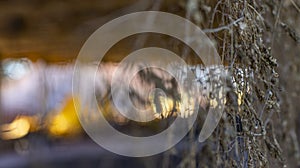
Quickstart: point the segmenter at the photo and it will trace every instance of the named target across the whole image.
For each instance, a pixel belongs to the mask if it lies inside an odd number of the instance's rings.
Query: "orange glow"
[[[25,136],[30,132],[38,129],[38,119],[37,117],[21,116],[20,116],[15,119],[15,120],[8,124],[5,124],[0,126],[1,132],[1,138],[5,140],[19,139]]]
[[[48,117],[48,125],[47,125],[49,133],[54,136],[58,136],[75,135],[81,132],[81,128],[80,123],[77,116],[74,105],[74,102],[72,97],[71,97],[67,99],[65,105],[60,112],[56,112],[56,115]]]

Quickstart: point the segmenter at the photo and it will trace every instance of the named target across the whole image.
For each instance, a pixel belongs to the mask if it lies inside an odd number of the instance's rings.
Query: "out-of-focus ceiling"
[[[70,1],[64,0],[45,1],[31,0],[5,0],[0,2],[0,53],[2,58],[11,57],[28,57],[32,59],[42,58],[48,61],[59,61],[63,60],[74,59],[87,38],[98,28],[105,23],[119,16],[129,13],[146,10],[153,10],[155,4],[159,3],[158,8],[154,10],[161,10],[180,14],[180,8],[177,0],[166,0],[162,1],[152,0],[112,0],[108,1],[104,0],[87,0],[89,1],[75,0]],[[117,54],[112,54],[111,61],[118,61]],[[121,51],[129,47],[124,43],[125,46],[120,45],[120,49],[115,50]]]

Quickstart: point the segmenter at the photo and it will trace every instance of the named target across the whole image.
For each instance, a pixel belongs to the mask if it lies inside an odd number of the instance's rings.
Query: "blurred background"
[[[100,0],[90,0],[86,1],[76,0],[0,0],[0,40],[1,74],[1,112],[0,167],[138,167],[262,167],[267,165],[277,167],[288,166],[293,167],[300,166],[300,150],[299,146],[300,136],[300,65],[300,0],[277,1],[269,0],[264,1],[194,0],[112,0],[108,1]],[[215,44],[224,64],[232,67],[233,72],[237,64],[252,68],[258,74],[262,74],[263,85],[255,80],[251,84],[259,88],[252,94],[263,104],[254,104],[254,112],[250,114],[247,108],[228,109],[225,116],[211,139],[204,143],[199,143],[196,138],[199,131],[196,126],[178,145],[168,151],[154,156],[141,158],[133,158],[116,155],[100,147],[89,138],[82,129],[76,116],[73,99],[70,86],[72,70],[72,66],[82,46],[88,37],[101,26],[110,20],[129,13],[147,10],[153,10],[169,12],[187,18],[202,28]],[[123,59],[129,53],[145,46],[154,46],[166,48],[180,55],[191,65],[201,64],[201,60],[181,42],[168,36],[150,33],[131,36],[118,42],[104,57],[105,62],[116,63]],[[141,127],[146,129],[150,132],[158,132],[167,126],[166,121],[156,121],[148,125],[134,124],[114,115],[112,107],[106,107],[112,124],[121,130],[130,130],[138,134]],[[255,114],[262,114],[266,117],[266,133],[263,138],[257,138],[247,133],[258,126],[261,120],[252,123],[252,118],[260,118]],[[59,88],[48,93],[43,92],[40,75],[45,70],[50,73],[49,81],[60,80],[54,88]],[[257,92],[270,93],[277,96],[271,101],[266,94],[260,98]],[[243,131],[237,129],[237,123],[241,122],[244,126]],[[246,18],[241,24],[233,22],[241,17]],[[267,76],[277,76],[275,82]],[[235,141],[246,145],[237,147]],[[200,116],[199,123],[204,121]],[[240,142],[240,137],[246,138]],[[268,106],[273,101],[273,106]],[[271,63],[276,62],[276,66]],[[243,107],[243,103],[238,104]],[[272,123],[271,127],[267,123]]]
[[[171,0],[164,1],[140,0],[119,1],[121,0],[103,1],[99,0],[83,1],[78,0],[62,1],[18,0],[14,1],[0,1],[0,54],[2,62],[1,109],[0,167],[132,167],[154,167],[161,166],[162,154],[156,156],[144,158],[130,158],[117,155],[102,148],[91,140],[82,129],[76,115],[70,84],[75,60],[80,49],[88,37],[101,26],[112,19],[134,12],[148,10],[156,10],[183,13],[183,9],[177,1]],[[141,37],[130,37],[118,43],[104,58],[104,62],[118,62],[128,54],[136,49],[145,46],[138,44],[136,38],[146,38],[139,35]],[[46,72],[54,88],[46,95],[43,90],[44,84],[41,73]],[[111,117],[109,120],[119,128],[125,130],[130,128],[122,118]],[[154,34],[146,43],[151,46],[168,46],[159,41],[162,37]],[[158,128],[151,126],[147,129],[156,132],[164,127]],[[138,132],[140,126],[135,126],[133,133]],[[112,113],[113,109],[107,109],[108,113]]]

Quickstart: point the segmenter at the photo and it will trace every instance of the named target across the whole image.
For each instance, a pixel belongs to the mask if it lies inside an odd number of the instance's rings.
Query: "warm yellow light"
[[[154,97],[152,94],[149,98],[151,103],[151,106],[155,114],[154,114],[156,118],[165,118],[172,114],[171,113],[173,109],[174,102],[173,99],[169,98],[170,97],[158,96],[156,101],[155,99],[154,101]]]
[[[188,96],[188,94],[187,93],[183,93],[181,98],[181,102],[178,104],[178,108],[180,111],[178,115],[182,118],[186,118],[192,115],[195,109],[195,101],[193,97]]]
[[[70,123],[69,125],[68,120],[64,115],[58,114],[60,115],[55,116],[51,122],[50,128],[49,129],[50,133],[54,134],[55,135],[61,135],[66,134],[70,126],[69,127]]]
[[[242,92],[238,92],[237,95],[238,93],[238,105],[240,106],[242,104],[243,94]]]
[[[55,112],[53,112],[57,115],[51,116],[48,119],[48,129],[51,135],[56,136],[75,135],[81,132],[81,128],[80,123],[77,116],[74,105],[74,102],[72,97],[69,97],[66,101],[65,105],[62,109],[61,111]]]
[[[218,108],[218,106],[221,107],[225,105],[227,100],[226,97],[226,95],[223,89],[220,90],[219,89],[217,93],[216,93],[218,97],[213,98],[209,100],[210,104],[210,107],[213,108]]]
[[[1,138],[5,140],[9,140],[22,138],[23,137],[27,135],[30,131],[30,118],[28,117],[22,116],[17,118],[11,123],[2,125],[1,128]]]

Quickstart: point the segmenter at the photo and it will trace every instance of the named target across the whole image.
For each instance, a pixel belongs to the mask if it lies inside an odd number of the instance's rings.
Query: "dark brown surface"
[[[90,0],[86,1],[76,0],[69,1],[65,0],[46,1],[30,0],[11,0],[0,1],[0,52],[3,57],[29,57],[33,59],[40,58],[51,61],[59,61],[76,58],[77,54],[87,38],[97,29],[102,25],[109,21],[122,15],[134,12],[146,10],[159,10],[172,12],[176,12],[180,11],[177,1],[173,0],[160,1],[150,0],[128,0],[124,1],[114,0],[107,1],[101,0]],[[120,48],[127,48],[126,44]]]

